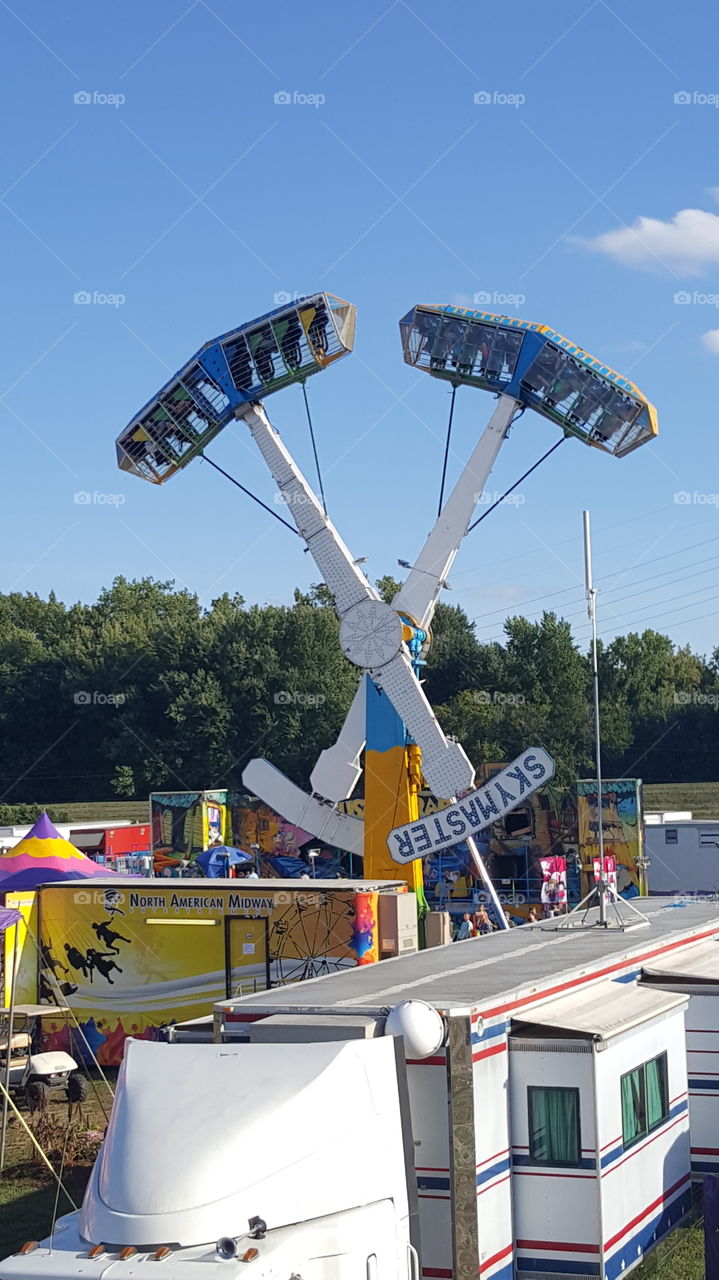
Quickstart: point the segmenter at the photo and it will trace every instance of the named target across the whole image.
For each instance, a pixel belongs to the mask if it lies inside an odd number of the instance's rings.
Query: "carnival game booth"
[[[719,1172],[719,941],[711,939],[672,954],[651,959],[642,966],[641,983],[649,989],[675,993],[688,1000],[686,1023],[689,1106],[692,1141],[691,1153],[692,1171],[695,1176]]]
[[[414,1149],[423,1276],[460,1280],[597,1276],[611,1280],[630,1271],[683,1219],[692,1203],[685,1023],[686,993],[647,990],[636,981],[645,965],[661,963],[719,935],[719,920],[712,906],[697,903],[678,910],[643,899],[646,922],[630,929],[567,928],[550,921],[395,959],[391,962],[215,1005],[215,1038],[222,1043],[263,1039],[313,1040],[313,1026],[336,1023],[338,1040],[348,1019],[383,1024],[389,1010],[406,999],[439,1011],[444,1022],[444,1040],[427,1057],[407,1056],[407,1076]]]
[[[371,963],[386,955],[417,948],[416,904],[401,912],[407,901],[405,882],[221,879],[153,880],[115,877],[40,886],[37,909],[42,961],[40,989],[60,987],[101,1065],[116,1065],[121,1060],[125,1036],[160,1040],[169,1024],[205,1015],[218,999]]]

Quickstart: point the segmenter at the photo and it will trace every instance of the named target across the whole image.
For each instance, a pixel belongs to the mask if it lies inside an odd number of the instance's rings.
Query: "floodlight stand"
[[[585,510],[583,514],[583,528],[586,596],[591,629],[591,648],[593,687],[595,762],[597,786],[598,841],[599,871],[597,881],[591,890],[556,927],[571,927],[567,921],[584,909],[581,925],[585,922],[590,908],[595,904],[598,908],[598,918],[593,923],[594,927],[624,929],[631,926],[622,917],[618,907],[618,896],[606,881],[605,872],[603,817],[603,785],[601,761],[600,711],[596,611],[596,590],[593,585],[590,522],[590,512]],[[648,923],[647,918],[625,899],[621,902],[644,924]],[[607,905],[612,907],[616,921],[608,921]]]
[[[585,584],[588,612],[591,625],[591,644],[593,688],[595,752],[597,788],[598,837],[599,861],[599,878],[596,886],[598,897],[599,915],[598,924],[605,928],[607,923],[606,905],[607,901],[607,888],[605,877],[603,821],[603,798],[601,754],[599,688],[596,613],[596,591],[593,585],[590,520],[590,512],[585,510],[583,516],[584,553],[585,569]]]

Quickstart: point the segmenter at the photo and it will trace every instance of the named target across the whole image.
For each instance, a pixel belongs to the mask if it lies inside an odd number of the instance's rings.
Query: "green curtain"
[[[646,1073],[647,1125],[650,1130],[666,1118],[668,1111],[667,1086],[666,1079],[666,1055],[662,1055],[646,1063]]]
[[[579,1107],[578,1090],[571,1088],[533,1088],[530,1093],[530,1150],[532,1159],[549,1164],[577,1164],[579,1160]]]
[[[625,1145],[633,1141],[639,1136],[646,1131],[646,1112],[643,1068],[639,1067],[621,1078],[621,1089],[623,1140]]]

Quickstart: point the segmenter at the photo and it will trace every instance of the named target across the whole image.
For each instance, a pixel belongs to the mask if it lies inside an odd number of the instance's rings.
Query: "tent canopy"
[[[44,811],[29,833],[16,845],[0,858],[0,894],[34,889],[40,884],[62,880],[115,875],[104,867],[100,867],[59,834]]]
[[[253,855],[243,850],[227,846],[212,846],[196,856],[195,861],[202,869],[208,878],[221,878],[225,876],[229,867],[240,864],[254,863]]]

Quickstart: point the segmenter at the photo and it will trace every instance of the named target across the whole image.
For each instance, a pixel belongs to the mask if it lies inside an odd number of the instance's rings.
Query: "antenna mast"
[[[598,924],[603,927],[607,926],[605,868],[604,849],[602,776],[599,689],[596,613],[596,590],[593,585],[591,544],[590,513],[586,509],[583,514],[585,581],[588,614],[591,625],[591,644],[593,687],[595,755],[597,790],[598,836],[599,864],[598,895]]]

